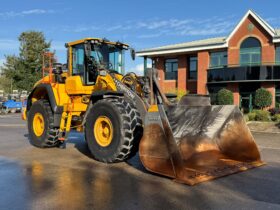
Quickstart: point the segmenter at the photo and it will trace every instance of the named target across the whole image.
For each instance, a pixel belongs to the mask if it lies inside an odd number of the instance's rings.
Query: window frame
[[[260,40],[254,37],[247,37],[247,38],[243,40],[240,46],[239,53],[239,62],[240,66],[246,66],[261,65],[262,63],[262,46]],[[245,47],[241,45],[248,45],[251,43],[248,43],[251,40],[249,39],[256,41],[254,44],[258,43],[258,46],[253,46],[253,45],[250,47],[247,46]],[[246,55],[248,56],[247,62],[243,62],[242,60],[242,56],[243,56]],[[258,55],[259,56],[259,60],[255,62],[252,60],[254,60],[253,57],[254,55]],[[247,41],[247,44],[246,42]]]
[[[189,56],[188,59],[188,80],[195,80],[195,81],[197,80],[198,64],[198,56],[196,55],[192,55],[194,56]],[[191,70],[191,60],[194,59],[195,59],[196,63],[196,68],[195,70]],[[197,73],[195,75],[195,77],[191,78],[191,73],[193,73],[193,72]]]
[[[176,80],[177,82],[178,78],[178,59],[176,58],[168,58],[170,59],[165,59],[164,68],[165,73],[165,77],[164,80]],[[167,72],[167,63],[170,63],[171,65],[171,71],[169,71]],[[171,73],[170,75],[174,75],[170,78],[167,78],[167,74],[168,75],[167,73]],[[174,68],[175,63],[177,66],[177,68]],[[177,70],[174,70],[175,69]]]
[[[228,52],[226,51],[218,51],[214,52],[210,52],[210,64],[209,68],[211,69],[212,68],[222,68],[228,65]],[[212,60],[214,58],[217,57],[218,59],[218,63],[217,65],[213,65]],[[226,62],[224,63],[222,63],[222,60],[224,57]]]
[[[85,69],[85,48],[84,44],[78,44],[74,46],[72,46],[72,75],[75,76],[81,76],[82,78],[84,77]],[[76,70],[79,70],[75,68],[78,66],[77,65],[77,57],[76,55],[77,49],[82,49],[83,51],[83,71],[81,72]]]
[[[279,105],[277,106],[280,106],[280,81],[279,83],[275,83],[275,105],[276,107],[278,103]]]

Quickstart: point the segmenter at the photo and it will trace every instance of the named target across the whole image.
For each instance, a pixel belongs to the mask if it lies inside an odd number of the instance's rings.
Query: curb
[[[260,133],[273,134],[280,134],[280,132],[274,132],[262,131],[252,130],[250,129],[251,132],[256,133]]]
[[[252,124],[266,124],[268,123],[273,124],[273,122],[267,122],[253,121],[250,121],[246,122],[246,123],[249,128],[251,132],[260,133],[275,134],[280,134],[280,133],[280,129],[278,129],[279,131],[262,131],[253,129],[250,128],[251,123]],[[277,128],[277,127],[274,128],[277,130]]]

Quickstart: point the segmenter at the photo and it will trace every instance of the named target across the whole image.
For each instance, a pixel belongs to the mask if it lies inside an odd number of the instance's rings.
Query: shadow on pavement
[[[0,209],[31,209],[106,209],[223,209],[239,209],[237,208],[249,209],[280,208],[280,162],[271,162],[266,166],[222,178],[209,182],[202,183],[192,187],[185,185],[176,183],[167,178],[152,174],[146,171],[141,162],[138,155],[127,161],[127,164],[122,163],[114,164],[104,164],[93,160],[91,155],[84,140],[83,134],[72,132],[67,144],[73,144],[78,151],[89,158],[88,160],[77,160],[79,168],[70,166],[66,167],[54,164],[50,161],[44,164],[38,161],[34,161],[27,165],[23,166],[0,159],[0,189],[3,189],[3,195],[0,199]],[[137,170],[129,168],[132,167]]]

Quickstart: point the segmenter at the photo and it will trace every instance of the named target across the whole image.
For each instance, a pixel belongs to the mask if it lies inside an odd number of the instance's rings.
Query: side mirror
[[[135,49],[131,48],[130,47],[130,52],[132,60],[135,60],[135,56],[136,52],[135,54]]]

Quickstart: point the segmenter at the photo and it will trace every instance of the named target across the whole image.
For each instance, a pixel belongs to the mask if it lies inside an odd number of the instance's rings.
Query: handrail
[[[227,82],[246,81],[267,81],[280,80],[280,65],[257,65],[253,66],[235,66],[219,68],[208,69],[207,73],[208,83],[215,82],[224,82],[229,81]]]
[[[219,69],[225,68],[238,67],[247,67],[262,66],[277,66],[279,65],[280,67],[280,62],[263,62],[259,64],[257,63],[248,63],[248,65],[234,64],[227,65],[221,66],[211,67],[210,65],[209,68],[206,70]]]

